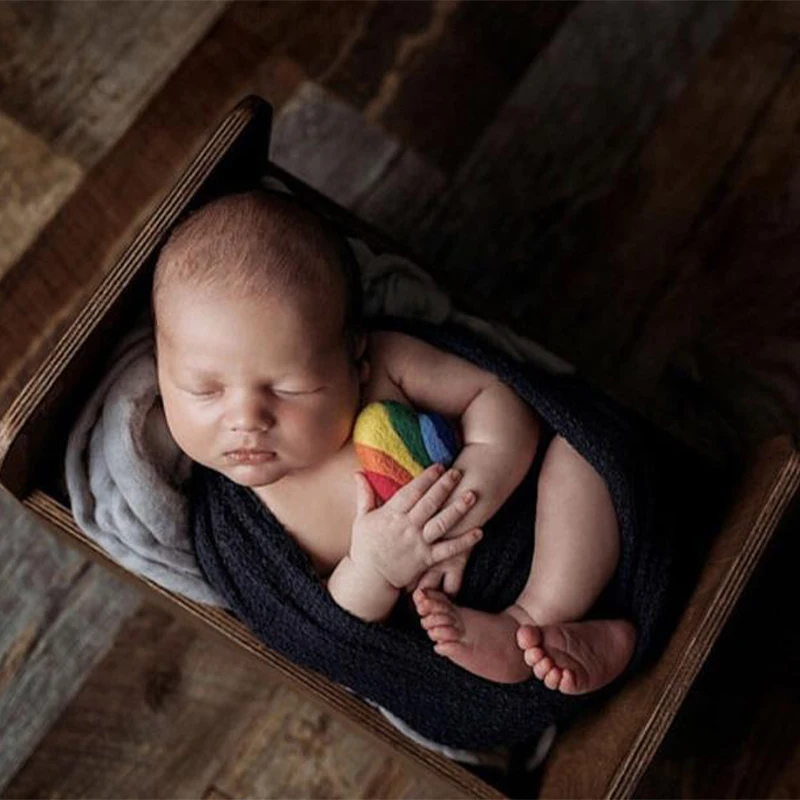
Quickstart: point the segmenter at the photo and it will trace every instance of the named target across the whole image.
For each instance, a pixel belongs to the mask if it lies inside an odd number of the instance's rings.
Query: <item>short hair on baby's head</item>
[[[184,287],[207,289],[219,288],[249,296],[287,294],[294,299],[312,299],[330,308],[330,298],[338,295],[344,302],[344,331],[351,347],[361,329],[362,296],[358,268],[346,238],[326,219],[310,210],[289,194],[257,190],[245,193],[225,196],[200,208],[175,228],[159,255],[153,279],[152,304],[154,320],[157,324],[159,302],[168,290]]]

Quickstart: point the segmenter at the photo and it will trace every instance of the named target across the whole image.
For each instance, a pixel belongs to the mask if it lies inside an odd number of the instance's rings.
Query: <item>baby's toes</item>
[[[420,621],[422,626],[425,630],[430,630],[435,627],[442,626],[455,626],[455,621],[451,614],[433,613],[426,616],[422,617]]]
[[[566,694],[575,694],[577,691],[575,676],[571,669],[564,669],[558,688],[562,692]]]
[[[540,661],[546,657],[546,653],[541,647],[534,647],[525,650],[523,655],[525,663],[532,668],[536,666]]]
[[[522,625],[517,629],[516,636],[517,645],[522,649],[527,650],[539,646],[543,638],[541,630],[538,626],[528,625]]]
[[[543,680],[550,672],[554,668],[553,660],[546,656],[544,656],[533,665],[533,673],[538,679]]]
[[[452,659],[456,659],[464,656],[467,650],[466,645],[459,641],[452,641],[450,642],[444,642],[436,644],[433,649],[439,655]]]
[[[558,688],[562,678],[562,669],[554,666],[545,676],[543,680],[544,685],[551,690],[555,690]]]
[[[435,589],[426,589],[426,595],[434,606],[438,606],[442,605],[449,608],[453,606],[447,595],[443,592]]]
[[[422,589],[417,589],[412,593],[412,598],[418,613],[422,616],[430,612],[430,602],[427,597],[425,591]]]
[[[462,637],[462,633],[455,627],[451,625],[439,626],[428,630],[429,639],[437,643],[441,643],[458,642]]]

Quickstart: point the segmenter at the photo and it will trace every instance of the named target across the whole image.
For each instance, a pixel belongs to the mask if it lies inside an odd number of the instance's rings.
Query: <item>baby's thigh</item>
[[[561,435],[555,435],[544,456],[538,480],[536,519],[536,548],[540,551],[569,554],[569,561],[606,555],[602,560],[615,562],[619,554],[619,529],[615,510],[606,482],[593,466],[570,444]]]
[[[605,480],[595,468],[561,435],[556,434],[551,441],[544,455],[538,481],[540,496],[547,503],[553,500],[571,500],[567,507],[576,507],[577,511],[588,510],[594,517],[596,512],[614,512],[612,500]]]

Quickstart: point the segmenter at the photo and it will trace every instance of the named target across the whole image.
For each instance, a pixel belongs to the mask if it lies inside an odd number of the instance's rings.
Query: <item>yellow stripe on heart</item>
[[[368,405],[359,413],[354,429],[353,438],[356,443],[363,444],[390,455],[397,463],[413,476],[420,474],[424,469],[415,459],[402,439],[394,429],[388,410],[383,404],[376,402]]]

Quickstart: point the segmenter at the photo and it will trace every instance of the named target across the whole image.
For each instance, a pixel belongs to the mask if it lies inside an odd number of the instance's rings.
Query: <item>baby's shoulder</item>
[[[414,338],[404,334],[392,331],[372,331],[367,334],[367,354],[370,370],[365,400],[396,400],[402,402],[410,402],[400,387],[399,375],[403,372],[403,365],[408,346],[408,340]]]
[[[386,330],[378,330],[367,333],[367,346],[370,359],[386,363],[403,357],[408,348],[421,340],[401,332]]]
[[[409,368],[419,367],[433,358],[442,356],[445,352],[417,337],[396,331],[379,330],[368,332],[368,352],[370,360],[375,368],[384,369],[388,374],[397,376]]]

